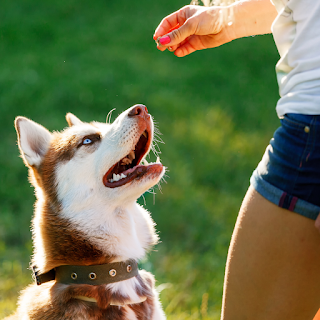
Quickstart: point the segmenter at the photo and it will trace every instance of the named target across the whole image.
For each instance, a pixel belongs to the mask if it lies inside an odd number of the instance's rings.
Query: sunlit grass
[[[27,269],[28,265],[27,256],[29,251],[22,248],[8,248],[8,252],[1,252],[0,269],[0,317],[9,315],[16,309],[17,299],[18,292],[31,282],[31,271]],[[24,260],[18,260],[19,257]]]

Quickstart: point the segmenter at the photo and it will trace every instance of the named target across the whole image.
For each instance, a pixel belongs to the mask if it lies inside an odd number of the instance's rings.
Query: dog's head
[[[24,117],[18,117],[15,122],[18,135],[18,143],[23,159],[34,175],[33,184],[39,189],[41,194],[51,198],[51,203],[58,203],[71,215],[80,212],[88,212],[104,206],[115,208],[134,201],[145,192],[159,182],[164,173],[165,169],[159,161],[148,164],[144,159],[151,149],[154,132],[153,121],[146,107],[142,105],[136,105],[119,115],[112,124],[95,122],[85,123],[69,112],[66,117],[69,127],[63,131],[51,133],[42,126]]]

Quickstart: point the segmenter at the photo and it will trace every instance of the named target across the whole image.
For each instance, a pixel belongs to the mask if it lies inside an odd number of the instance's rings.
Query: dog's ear
[[[15,120],[15,127],[17,132],[18,138],[18,144],[22,157],[27,165],[36,167],[40,165],[49,147],[52,136],[50,132],[45,128],[35,122],[24,117],[17,117]]]
[[[82,124],[83,122],[73,114],[71,113],[67,113],[66,118],[67,121],[69,126],[78,125]]]

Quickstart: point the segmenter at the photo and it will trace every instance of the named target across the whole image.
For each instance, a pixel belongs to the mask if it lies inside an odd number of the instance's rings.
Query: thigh
[[[223,303],[222,320],[312,320],[320,305],[320,234],[314,226],[314,221],[300,215],[279,207],[264,198],[250,187],[242,205],[231,241],[226,269]]]

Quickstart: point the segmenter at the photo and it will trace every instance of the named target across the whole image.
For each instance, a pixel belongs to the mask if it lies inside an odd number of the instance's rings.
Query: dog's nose
[[[144,117],[147,115],[148,115],[148,111],[147,107],[141,104],[137,104],[139,105],[136,105],[129,111],[128,116],[131,117],[137,116]]]

